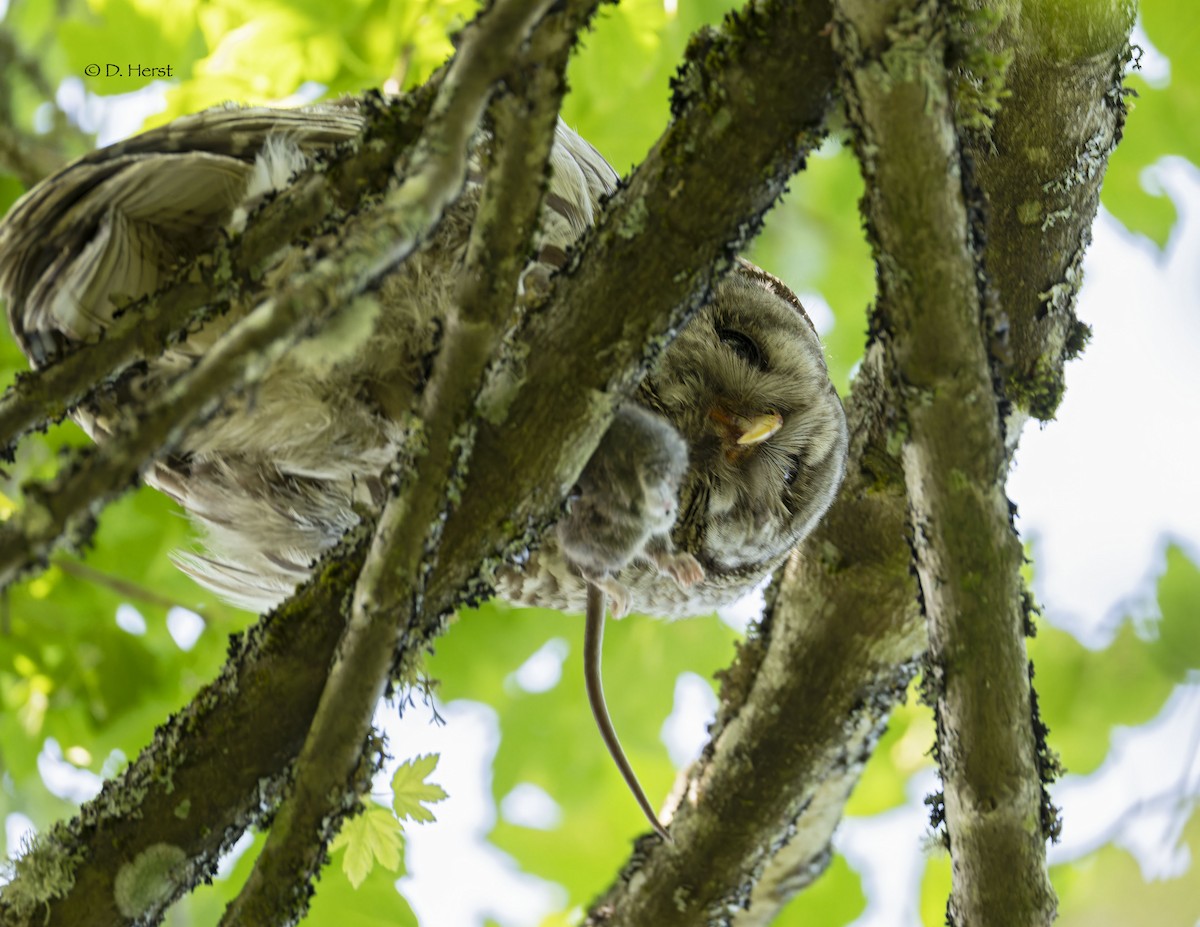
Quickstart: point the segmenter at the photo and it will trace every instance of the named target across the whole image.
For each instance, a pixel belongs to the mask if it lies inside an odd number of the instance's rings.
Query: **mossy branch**
[[[350,613],[314,718],[294,768],[294,777],[247,882],[224,913],[222,925],[265,925],[297,921],[307,910],[310,883],[326,858],[326,847],[371,781],[360,772],[373,766],[363,754],[372,744],[371,721],[399,654],[401,677],[410,677],[424,648],[414,648],[408,631],[426,602],[423,580],[437,561],[442,523],[473,446],[471,414],[484,371],[500,339],[530,244],[544,185],[528,180],[545,174],[564,84],[563,75],[575,32],[554,15],[538,27],[551,31],[556,42],[544,43],[553,63],[524,59],[520,69],[551,69],[546,86],[526,127],[533,133],[518,133],[510,118],[499,122],[513,137],[499,140],[480,208],[488,223],[477,225],[469,245],[465,298],[458,313],[448,317],[443,342],[419,408],[423,440],[386,503],[353,596]],[[498,80],[513,69],[511,49],[520,46],[550,1],[499,0],[464,31],[458,54],[448,70],[403,182],[382,206],[438,219],[465,186],[471,142]],[[493,276],[480,272],[480,251],[489,254],[497,247]],[[502,227],[494,218],[512,211],[516,222]],[[589,17],[595,2],[583,6],[576,29]]]

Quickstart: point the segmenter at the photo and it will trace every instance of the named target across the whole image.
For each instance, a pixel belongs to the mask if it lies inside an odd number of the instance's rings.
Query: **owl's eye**
[[[784,484],[789,487],[793,484],[800,472],[802,464],[800,455],[795,455],[789,461],[784,473]]]
[[[716,333],[720,341],[741,358],[751,365],[765,371],[766,365],[761,350],[754,340],[742,333],[733,329],[725,328],[717,328]]]

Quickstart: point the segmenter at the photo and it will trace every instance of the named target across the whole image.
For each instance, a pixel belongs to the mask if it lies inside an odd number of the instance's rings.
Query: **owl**
[[[504,569],[496,579],[496,594],[514,603],[581,611],[596,590],[604,591],[618,613],[631,610],[673,618],[710,612],[753,589],[813,527],[830,504],[841,479],[847,446],[846,422],[815,331],[798,299],[776,278],[741,260],[661,356],[589,461],[559,523],[524,564]],[[465,189],[424,247],[388,275],[378,288],[372,335],[347,353],[339,343],[341,320],[278,360],[250,394],[229,398],[220,412],[143,472],[145,481],[178,501],[200,531],[202,550],[176,555],[182,569],[232,603],[259,612],[275,606],[308,577],[315,561],[387,493],[384,472],[412,439],[412,414],[438,352],[441,322],[452,306],[481,186],[489,136],[480,132]],[[245,225],[258,204],[357,135],[366,120],[360,103],[350,100],[293,109],[227,106],[190,116],[82,157],[25,194],[0,225],[0,286],[14,336],[35,367],[47,366],[73,345],[98,338],[121,306],[162,286],[179,266]],[[617,188],[618,176],[594,148],[560,121],[551,154],[551,177],[528,273],[549,276],[562,267],[572,246],[594,224],[603,200]],[[238,319],[231,313],[205,324],[130,376],[102,387],[72,415],[93,438],[101,442],[124,422],[141,397],[153,394],[200,357]],[[336,246],[336,241],[318,240],[281,254],[263,289]]]

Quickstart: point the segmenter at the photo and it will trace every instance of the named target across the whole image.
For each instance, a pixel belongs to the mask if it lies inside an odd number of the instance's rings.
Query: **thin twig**
[[[16,176],[27,188],[32,186],[59,168],[65,160],[65,150],[90,147],[91,141],[87,135],[72,125],[55,100],[55,88],[44,72],[39,59],[22,49],[11,31],[0,27],[0,165]],[[35,138],[17,127],[12,110],[12,89],[9,85],[10,77],[21,75],[39,96],[50,105],[54,123],[51,133]]]
[[[83,581],[104,587],[124,597],[169,609],[183,606],[178,602],[143,586],[118,576],[114,576],[94,568],[82,562],[64,557],[55,557],[52,564],[65,573]]]

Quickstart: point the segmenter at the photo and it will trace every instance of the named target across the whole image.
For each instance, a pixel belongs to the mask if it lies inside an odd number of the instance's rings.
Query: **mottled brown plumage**
[[[179,500],[203,533],[205,553],[179,555],[184,570],[234,603],[259,611],[279,603],[308,573],[310,564],[356,521],[355,506],[378,504],[380,474],[408,437],[405,419],[436,346],[438,323],[453,298],[479,188],[473,180],[428,245],[385,281],[381,295],[375,332],[351,358],[340,357],[335,346],[344,329],[313,340],[277,365],[254,392],[186,440],[181,452],[150,467],[145,480]],[[616,576],[632,610],[671,616],[705,613],[753,588],[815,523],[831,500],[841,474],[847,436],[841,406],[828,378],[819,341],[798,301],[779,281],[743,261],[717,288],[715,300],[675,340],[640,389],[636,401],[664,417],[682,437],[691,464],[681,482],[673,543],[703,566],[705,580],[683,587],[651,557],[633,557]],[[210,245],[223,227],[244,223],[249,207],[335,144],[354,137],[364,118],[353,102],[292,109],[225,107],[191,116],[81,158],[21,198],[0,226],[0,285],[15,336],[36,367],[51,362],[67,344],[95,338],[113,317],[111,297],[131,298],[153,291],[181,261]],[[616,188],[617,175],[589,144],[560,124],[552,156],[553,178],[543,218],[539,256],[542,270],[553,270],[576,238],[592,224],[602,196]],[[502,575],[498,592],[513,601],[582,611],[587,584],[552,536],[525,566]],[[149,365],[133,393],[150,393],[204,352],[233,321],[226,317],[202,329]],[[88,433],[102,440],[126,409],[130,396],[109,392],[75,414]],[[779,415],[779,429],[757,443],[738,443],[754,421]]]
[[[674,617],[706,613],[747,593],[782,561],[828,508],[841,478],[848,437],[841,405],[828,377],[819,340],[800,303],[777,279],[742,261],[717,287],[714,298],[676,338],[616,420],[580,479],[574,506],[525,563],[501,572],[496,592],[514,603],[581,611],[591,584],[608,595],[618,613],[629,610]],[[476,163],[466,188],[426,246],[385,279],[374,298],[343,310],[334,325],[276,362],[250,396],[231,398],[218,416],[187,437],[175,454],[148,467],[144,480],[178,500],[202,533],[203,552],[177,555],[181,568],[231,602],[257,611],[275,606],[309,575],[312,563],[358,520],[357,510],[382,504],[384,470],[407,444],[413,408],[438,345],[438,332],[455,296],[482,175]],[[81,158],[26,194],[0,225],[0,283],[13,333],[35,367],[48,365],[72,343],[95,339],[113,319],[115,304],[155,291],[180,264],[209,247],[225,230],[240,231],[257,203],[362,128],[363,116],[354,101],[293,109],[225,107],[191,116]],[[563,264],[567,250],[595,220],[602,198],[616,188],[617,174],[590,145],[560,123],[551,157],[552,175],[531,271],[544,278]],[[96,440],[104,440],[136,402],[194,363],[236,319],[226,316],[191,334],[122,386],[105,388],[73,415]],[[280,256],[274,275],[288,274],[337,241],[320,241]]]

